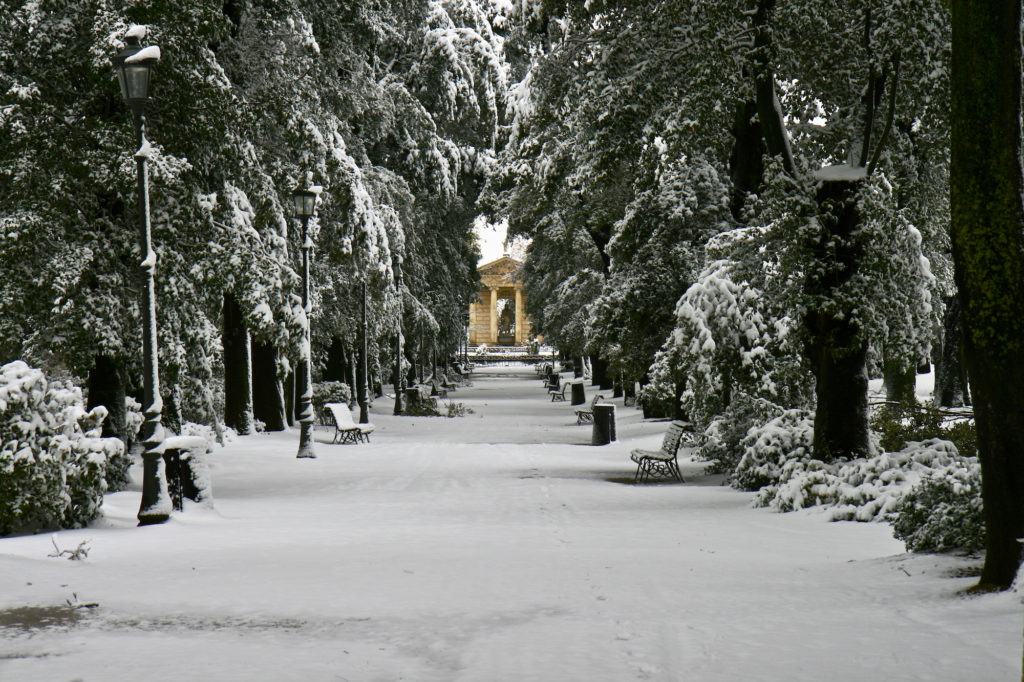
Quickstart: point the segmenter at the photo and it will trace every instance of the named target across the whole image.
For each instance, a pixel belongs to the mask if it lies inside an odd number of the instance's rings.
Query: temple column
[[[524,336],[523,321],[524,317],[522,292],[520,287],[516,285],[515,292],[515,346],[523,345],[525,340]]]
[[[498,292],[497,288],[491,288],[490,317],[490,338],[489,343],[493,345],[498,343],[498,313],[497,308],[498,296]]]

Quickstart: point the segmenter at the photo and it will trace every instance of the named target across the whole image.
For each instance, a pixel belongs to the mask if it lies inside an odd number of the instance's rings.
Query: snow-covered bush
[[[334,381],[313,383],[312,403],[318,414],[322,414],[324,409],[324,405],[328,403],[342,403],[349,404],[352,397],[352,393],[350,388],[346,383]]]
[[[873,521],[890,519],[904,495],[924,478],[948,467],[965,467],[971,459],[960,456],[952,442],[937,439],[910,443],[902,451],[884,452],[874,457],[828,463],[802,456],[788,460],[777,468],[777,481],[762,488],[755,497],[754,504],[783,512],[823,505],[832,507],[829,514],[831,520]]]
[[[985,529],[981,493],[981,466],[973,457],[933,471],[903,497],[893,512],[894,536],[905,542],[908,551],[921,552],[938,552],[956,550],[969,552],[983,550]]]
[[[107,460],[123,455],[123,443],[117,438],[100,438],[101,425],[108,412],[101,406],[86,413],[80,389],[58,381],[48,382],[41,370],[34,369],[19,360],[0,367],[0,535],[26,530],[62,527],[81,527],[98,516],[106,486],[104,478]]]
[[[105,478],[107,486],[107,492],[114,492],[126,489],[130,483],[129,470],[133,460],[132,453],[123,447],[120,452],[112,455],[108,458],[105,470]],[[130,442],[134,442],[144,420],[140,403],[129,396],[125,397],[125,434]]]
[[[813,441],[813,415],[805,410],[790,410],[762,425],[750,428],[740,444],[742,455],[736,466],[731,481],[734,486],[744,490],[758,490],[781,480],[783,466],[792,461],[807,461],[811,459],[811,449]]]

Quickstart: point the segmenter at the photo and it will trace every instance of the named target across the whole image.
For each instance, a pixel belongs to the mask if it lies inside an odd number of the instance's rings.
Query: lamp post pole
[[[137,517],[141,526],[162,523],[170,517],[171,505],[163,462],[165,432],[162,422],[162,400],[160,394],[155,289],[154,279],[157,259],[152,246],[147,163],[151,149],[145,135],[145,104],[148,98],[151,70],[161,56],[158,46],[142,47],[141,42],[146,32],[144,27],[134,26],[125,35],[126,47],[113,58],[123,97],[130,106],[133,116],[136,146],[138,234],[141,255],[140,276],[142,281],[141,306],[143,330],[143,386],[144,420],[140,433],[140,440],[144,444],[142,492],[140,507]]]
[[[398,295],[397,331],[395,349],[395,373],[394,388],[395,392],[394,415],[398,416],[404,413],[403,401],[404,387],[404,378],[402,369],[403,339],[402,319],[404,308],[402,262],[401,255],[396,254],[395,271],[395,278]]]
[[[310,218],[314,215],[316,197],[320,189],[295,189],[292,194],[293,207],[302,224],[302,303],[304,314],[303,338],[300,348],[300,358],[297,379],[299,383],[298,408],[298,420],[300,424],[300,436],[297,458],[315,458],[313,431],[314,420],[312,402],[311,355],[311,324],[310,320],[312,309],[310,293],[310,260],[313,246],[308,227]]]
[[[360,409],[359,423],[364,424],[369,423],[368,406],[369,396],[368,373],[367,332],[367,299],[366,284],[365,279],[361,283],[361,317],[359,337],[358,375],[357,379],[358,383],[357,397]]]

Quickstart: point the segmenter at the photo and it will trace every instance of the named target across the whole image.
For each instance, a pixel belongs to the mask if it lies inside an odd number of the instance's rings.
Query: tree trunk
[[[620,372],[614,376],[613,394],[613,398],[618,398],[623,397],[624,392],[622,376]]]
[[[584,358],[581,356],[578,357],[574,358],[574,362],[573,367],[574,378],[584,378]]]
[[[294,427],[296,417],[295,413],[296,407],[296,372],[294,366],[286,375],[283,382],[285,410],[285,418],[286,422],[289,427]]]
[[[611,389],[612,385],[609,380],[608,365],[607,361],[599,355],[596,354],[591,356],[592,375],[591,384],[599,387],[603,390]]]
[[[126,386],[120,366],[114,359],[105,355],[96,355],[88,377],[88,394],[87,409],[92,410],[95,406],[103,405],[109,413],[103,424],[102,431],[103,437],[115,437],[124,441],[126,452],[132,443],[132,439],[127,432],[126,416]]]
[[[327,348],[326,360],[323,375],[323,381],[342,382],[346,382],[345,353],[344,345],[341,339],[337,337],[332,337],[331,345]]]
[[[866,364],[867,346],[850,310],[830,311],[825,307],[833,298],[835,290],[851,278],[859,265],[862,248],[857,236],[860,218],[856,205],[857,181],[829,181],[821,184],[817,197],[821,233],[809,246],[813,256],[820,265],[819,274],[808,276],[805,286],[810,299],[820,301],[823,307],[808,309],[804,321],[808,336],[806,351],[815,376],[817,402],[814,429],[814,457],[824,461],[865,456],[871,453],[869,434],[867,399],[868,381]]]
[[[730,174],[733,188],[730,204],[730,210],[737,223],[743,223],[743,210],[748,194],[755,192],[759,189],[763,175],[763,157],[766,151],[760,122],[756,119],[757,106],[755,101],[747,101],[737,104],[736,115],[732,131],[734,142],[729,164]]]
[[[627,378],[624,383],[624,397],[626,404],[635,403],[636,395],[635,381],[631,378]]]
[[[962,312],[957,295],[946,298],[946,306],[943,318],[943,332],[940,346],[935,363],[935,398],[939,406],[948,407],[959,407],[968,403],[966,373],[963,360]]]
[[[885,389],[887,401],[909,406],[916,405],[916,366],[897,359],[886,359],[883,363],[883,385]]]
[[[128,471],[132,462],[129,452],[135,436],[127,431],[126,386],[123,373],[118,363],[111,357],[104,355],[97,355],[88,377],[88,396],[87,409],[91,410],[95,407],[101,405],[107,409],[108,415],[102,426],[102,437],[118,437],[124,444],[124,454],[112,458],[108,461],[105,473],[108,493],[123,490],[131,483]]]
[[[271,344],[253,342],[251,350],[253,373],[253,416],[263,422],[267,431],[283,431],[286,427],[286,409],[284,389],[280,375],[277,349]]]
[[[1010,588],[1022,560],[1020,538],[1024,537],[1024,402],[1024,234],[1024,214],[1021,145],[1021,101],[1022,89],[1021,2],[952,1],[951,140],[951,226],[955,277],[962,307],[964,328],[963,349],[971,386],[982,475],[982,492],[986,533],[986,554],[978,589]]]
[[[252,373],[248,331],[239,305],[233,294],[225,292],[223,304],[223,328],[222,332],[223,360],[225,370],[224,387],[225,412],[224,417],[225,424],[233,428],[241,435],[249,435],[253,430]]]

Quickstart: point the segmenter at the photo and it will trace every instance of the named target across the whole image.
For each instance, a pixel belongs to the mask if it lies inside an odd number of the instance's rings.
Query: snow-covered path
[[[452,395],[475,412],[462,418],[393,418],[389,400],[378,401],[371,413],[377,428],[372,445],[317,445],[317,460],[296,460],[297,433],[245,437],[214,454],[215,511],[191,507],[162,526],[135,528],[138,490],[107,496],[106,517],[93,528],[55,534],[62,549],[89,538],[91,551],[86,561],[54,560],[50,535],[0,539],[0,680],[464,680],[468,681],[781,680],[1020,680],[1022,610],[1019,594],[957,597],[974,579],[952,576],[974,561],[906,555],[885,524],[827,523],[817,511],[781,515],[749,507],[750,496],[722,486],[696,463],[683,463],[686,485],[631,486],[630,448],[658,446],[665,422],[644,422],[636,409],[618,407],[618,443],[593,448],[588,427],[576,426],[571,405],[550,402],[532,372],[507,368],[476,375],[474,385]],[[75,600],[100,604],[92,610],[56,608]]]

